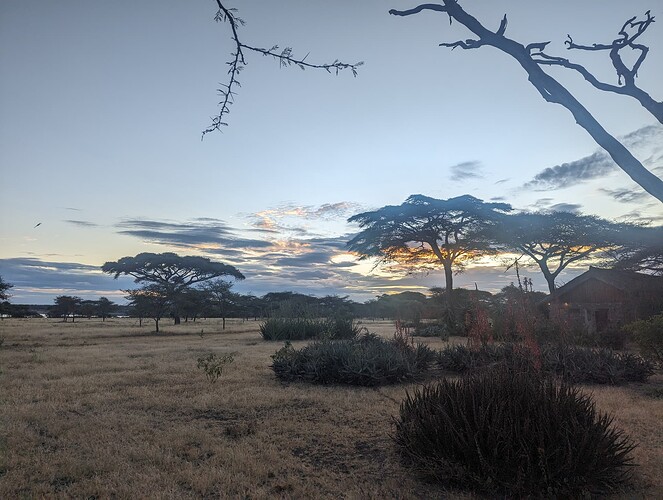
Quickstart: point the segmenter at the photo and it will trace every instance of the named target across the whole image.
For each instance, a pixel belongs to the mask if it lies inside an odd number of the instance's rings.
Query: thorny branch
[[[220,110],[217,116],[213,117],[210,126],[203,131],[202,136],[216,130],[220,131],[222,126],[227,126],[225,118],[230,112],[230,106],[234,103],[234,99],[237,93],[235,89],[242,86],[237,77],[247,64],[245,57],[244,50],[258,53],[278,60],[280,67],[296,66],[303,70],[308,68],[325,70],[330,73],[338,74],[342,70],[349,69],[356,78],[357,68],[363,65],[362,61],[351,64],[335,60],[331,63],[317,64],[306,62],[308,54],[302,58],[295,57],[291,47],[286,47],[281,50],[275,45],[268,49],[252,46],[244,43],[239,39],[238,29],[245,24],[243,20],[237,16],[237,10],[233,8],[228,8],[219,0],[215,0],[219,9],[215,17],[215,22],[224,22],[230,25],[232,33],[231,37],[235,46],[234,50],[231,54],[231,59],[226,63],[229,67],[227,83],[222,83],[217,91],[221,98],[219,105]]]

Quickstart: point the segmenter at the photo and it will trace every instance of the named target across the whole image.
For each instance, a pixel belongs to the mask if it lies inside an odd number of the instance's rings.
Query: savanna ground
[[[258,332],[259,322],[231,320],[224,332],[215,318],[173,327],[164,321],[162,334],[154,334],[152,321],[140,328],[134,319],[80,320],[73,324],[52,319],[10,320],[0,321],[0,432],[0,498],[68,497],[85,498],[227,498],[468,498],[473,496],[421,482],[400,465],[390,437],[401,399],[410,385],[387,386],[379,389],[280,383],[272,373],[270,356],[284,344],[263,341]],[[601,410],[615,415],[615,422],[639,444],[634,454],[637,463],[635,487],[615,497],[640,498],[663,498],[663,376],[659,373],[647,383],[615,388],[588,386]],[[208,353],[235,353],[235,362],[227,366],[217,383],[210,383],[197,365],[197,358]],[[395,332],[392,322],[364,322],[369,330],[389,337]],[[439,339],[420,339],[437,349],[445,345]]]

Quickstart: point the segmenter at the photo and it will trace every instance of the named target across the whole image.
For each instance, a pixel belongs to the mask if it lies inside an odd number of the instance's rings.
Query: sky
[[[200,136],[218,110],[217,87],[225,80],[232,44],[228,25],[215,22],[215,1],[3,0],[0,11],[0,276],[14,284],[12,302],[46,304],[62,293],[94,299],[102,295],[120,302],[133,281],[101,274],[100,265],[136,253],[173,251],[182,255],[201,255],[236,266],[247,277],[234,288],[245,294],[289,290],[318,295],[339,294],[363,301],[380,294],[408,290],[424,291],[444,283],[442,272],[395,274],[349,255],[344,245],[358,229],[345,220],[359,212],[402,203],[411,193],[443,198],[469,194],[484,200],[500,200],[524,210],[569,210],[619,220],[663,222],[663,206],[626,176],[576,123],[565,108],[544,102],[515,61],[490,46],[468,51],[439,47],[438,43],[466,39],[470,33],[441,14],[430,12],[406,18],[390,16],[387,10],[411,8],[416,2],[373,0],[301,0],[228,2],[246,23],[239,32],[243,42],[260,47],[290,47],[309,62],[364,61],[357,76],[281,67],[271,59],[249,52],[239,91],[223,132]],[[617,83],[606,53],[567,52],[563,44],[568,32],[578,43],[610,42],[626,19],[652,9],[653,16],[663,16],[663,9],[651,0],[465,1],[460,4],[488,27],[496,30],[504,13],[509,19],[506,35],[524,44],[551,40],[547,53],[565,56],[587,65],[602,80]],[[550,69],[614,136],[618,136],[653,173],[663,175],[663,127],[631,98],[598,92],[569,70]],[[639,72],[638,84],[656,99],[663,99],[663,27],[655,22],[641,40],[652,49]],[[455,285],[496,291],[516,279],[499,260],[483,260],[455,278]],[[545,280],[535,268],[527,270],[537,289],[546,290]],[[586,264],[559,277],[561,283],[586,269]]]

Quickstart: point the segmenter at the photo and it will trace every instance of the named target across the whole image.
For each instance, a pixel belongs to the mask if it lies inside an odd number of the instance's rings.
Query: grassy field
[[[204,320],[175,327],[164,321],[162,334],[154,335],[152,321],[140,328],[135,319],[79,320],[75,324],[46,319],[0,321],[0,428],[0,498],[44,497],[209,498],[460,498],[463,494],[419,481],[400,466],[391,441],[392,420],[409,385],[372,389],[280,384],[269,367],[270,357],[282,344],[264,342],[258,333],[258,322],[231,320],[223,332],[219,320]],[[617,425],[625,429],[639,445],[634,454],[638,465],[634,490],[619,495],[630,498],[663,498],[663,398],[663,376],[659,373],[648,383],[617,388],[589,387],[600,409],[614,414]],[[208,353],[224,354],[235,353],[235,362],[227,366],[219,381],[211,384],[197,367],[197,358]],[[370,330],[389,337],[395,330],[389,322],[364,323]],[[443,345],[439,339],[421,339],[437,349]]]

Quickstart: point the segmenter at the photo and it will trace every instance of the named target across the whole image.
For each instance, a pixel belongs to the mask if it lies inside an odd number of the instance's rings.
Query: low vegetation
[[[395,336],[391,341],[374,334],[366,333],[355,338],[344,340],[334,340],[326,339],[312,343],[297,350],[289,342],[273,355],[272,367],[277,376],[284,381],[300,380],[318,384],[340,384],[366,386],[375,386],[398,383],[417,379],[426,371],[435,358],[434,351],[424,344],[414,344],[402,336]]]
[[[376,367],[381,359],[401,360],[404,354],[416,376],[377,387],[348,386],[343,383],[284,383],[270,367],[270,357],[279,346],[261,340],[258,321],[228,319],[225,331],[221,319],[202,319],[177,326],[167,325],[158,338],[136,319],[93,319],[65,323],[58,319],[6,319],[0,323],[0,334],[5,340],[0,352],[0,498],[162,497],[167,498],[468,498],[467,487],[482,488],[468,481],[459,486],[423,481],[404,464],[393,439],[401,401],[421,382],[436,372],[435,353],[442,348],[468,340],[452,336],[447,343],[438,337],[422,338],[420,348],[405,334],[393,340],[394,322],[365,320],[362,324],[375,334],[359,336],[352,342],[373,345],[372,356],[358,355],[353,369]],[[591,391],[597,408],[614,416],[616,425],[627,430],[638,447],[630,452],[637,467],[632,486],[625,485],[616,495],[649,498],[663,498],[663,486],[660,423],[663,419],[663,376],[657,372],[646,385],[592,386]],[[337,340],[294,341],[290,350],[300,352],[309,344],[344,342]],[[217,362],[228,352],[237,360],[230,365]],[[375,379],[352,371],[348,375],[375,384]],[[203,383],[208,371],[215,383]],[[451,384],[459,375],[446,373]],[[393,346],[391,358],[382,346]],[[554,460],[547,470],[556,471]],[[532,496],[553,496],[545,492]]]
[[[535,353],[520,344],[506,343],[502,344],[487,344],[473,349],[465,345],[447,346],[438,353],[437,363],[441,369],[461,373],[499,363],[521,363],[540,364],[542,371],[559,376],[571,382],[618,385],[630,382],[644,382],[654,373],[652,363],[635,354],[604,349],[597,349],[549,344],[541,346],[540,351]]]
[[[234,355],[231,353],[227,353],[221,356],[214,353],[211,353],[206,356],[199,357],[197,361],[197,367],[203,370],[208,380],[213,383],[216,382],[221,375],[224,367],[234,361]]]
[[[362,331],[361,328],[353,323],[352,319],[338,318],[274,317],[276,318],[269,318],[260,325],[260,332],[264,340],[275,341],[319,339],[323,338],[334,339],[349,339],[354,337]]]
[[[627,325],[626,329],[632,336],[642,355],[663,368],[663,313],[652,317],[646,320],[640,320]]]
[[[509,496],[578,496],[612,491],[628,481],[633,460],[634,443],[612,424],[614,419],[597,411],[593,399],[565,382],[560,385],[535,370],[525,369],[526,365],[511,365],[501,364],[494,369],[472,374],[457,380],[443,380],[439,383],[414,390],[401,405],[394,438],[405,463],[422,475],[449,484],[493,494],[497,492]]]

